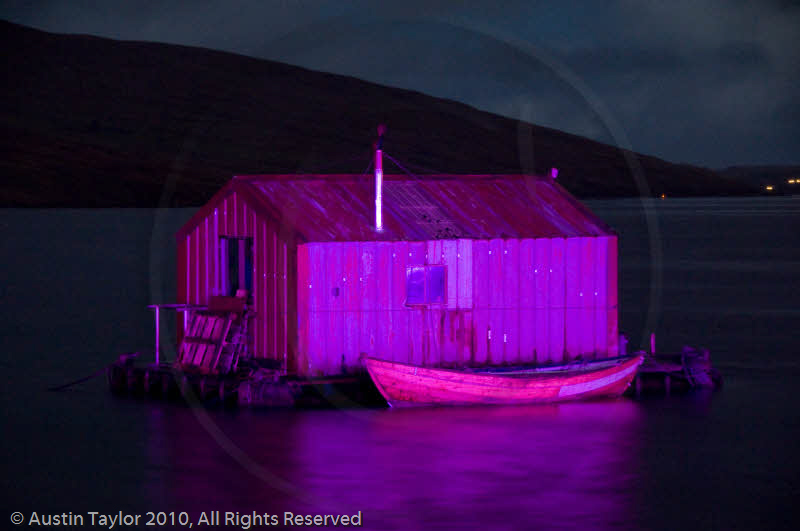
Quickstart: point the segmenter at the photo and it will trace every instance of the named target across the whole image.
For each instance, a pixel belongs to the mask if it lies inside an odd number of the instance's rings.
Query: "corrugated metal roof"
[[[238,190],[267,215],[288,225],[306,241],[375,241],[449,239],[535,238],[593,236],[614,234],[613,230],[549,177],[513,175],[432,175],[413,178],[403,175],[384,175],[383,212],[384,230],[378,233],[374,228],[374,182],[371,175],[265,175],[235,177],[230,191]]]

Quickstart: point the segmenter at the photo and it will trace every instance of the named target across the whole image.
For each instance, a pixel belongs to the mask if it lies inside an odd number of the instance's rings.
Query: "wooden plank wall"
[[[462,365],[471,361],[472,343],[472,240],[437,241],[423,242],[351,242],[309,243],[298,246],[298,317],[300,342],[298,357],[298,374],[310,376],[362,371],[361,356],[371,356],[424,365]],[[406,269],[409,265],[443,264],[447,266],[446,305],[410,308],[405,305]]]
[[[534,363],[561,363],[580,356],[591,358],[617,356],[616,237],[591,238],[553,239],[438,240],[422,242],[351,242],[307,243],[298,248],[298,299],[300,334],[298,373],[307,377],[362,371],[361,355],[421,365],[446,366],[508,365]],[[414,307],[405,306],[406,267],[439,263],[446,266],[446,304]]]
[[[526,364],[559,364],[580,356],[591,359],[618,356],[617,299],[617,237],[585,237],[565,239],[515,239],[475,241],[472,249],[473,257],[474,308],[473,313],[475,341],[473,353],[475,364],[503,365]]]
[[[235,193],[225,198],[182,242],[178,242],[178,256],[179,278],[178,301],[206,305],[210,296],[221,294],[219,273],[220,265],[220,236],[253,238],[253,299],[256,315],[252,329],[253,350],[257,357],[284,361],[292,372],[295,361],[294,354],[297,349],[296,319],[288,315],[295,316],[296,292],[296,247],[290,239],[280,233],[280,225],[259,215]]]

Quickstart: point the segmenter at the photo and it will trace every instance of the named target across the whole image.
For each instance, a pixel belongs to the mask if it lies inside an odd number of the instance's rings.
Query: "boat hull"
[[[630,384],[644,356],[638,355],[601,368],[544,372],[481,373],[447,369],[430,368],[369,358],[364,359],[366,368],[377,388],[391,406],[425,405],[430,406],[457,405],[515,405],[547,403],[615,397],[619,397]]]

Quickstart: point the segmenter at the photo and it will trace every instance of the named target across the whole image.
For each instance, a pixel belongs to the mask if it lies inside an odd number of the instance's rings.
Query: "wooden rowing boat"
[[[364,360],[366,368],[376,386],[390,406],[427,405],[476,405],[503,404],[507,405],[549,403],[620,396],[630,384],[643,360],[643,354],[633,356],[588,363],[579,368],[569,367],[504,371],[500,370],[488,370],[480,371],[431,368],[370,358]]]

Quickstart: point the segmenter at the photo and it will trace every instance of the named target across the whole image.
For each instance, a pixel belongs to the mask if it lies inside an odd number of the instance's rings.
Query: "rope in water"
[[[118,362],[114,362],[89,375],[73,381],[60,385],[47,388],[46,391],[60,391],[81,383],[91,380],[103,374]],[[130,353],[120,356],[120,361],[138,356],[138,353]]]

